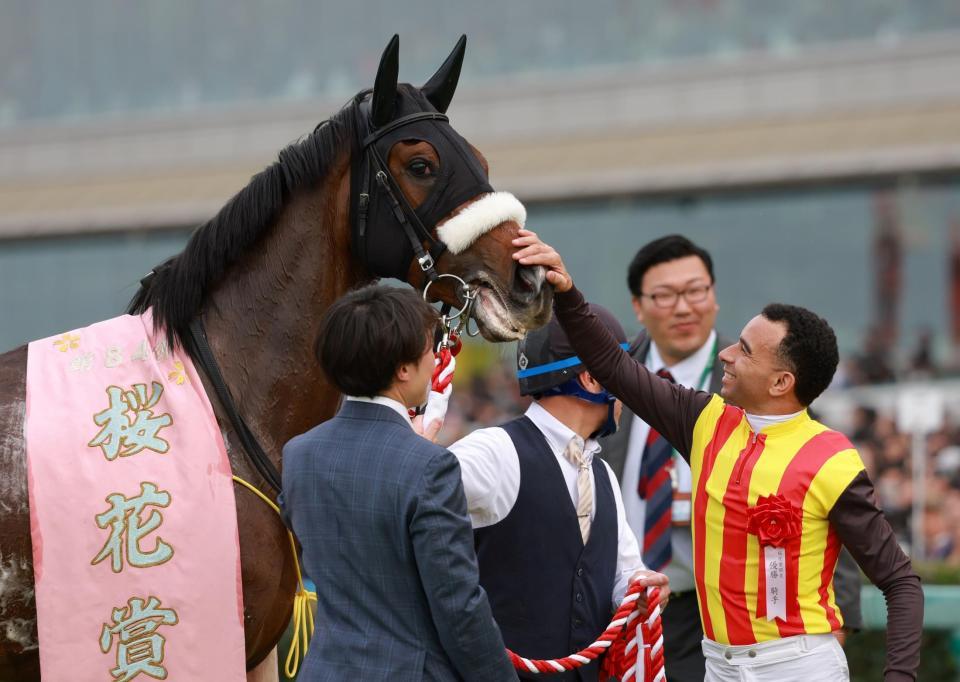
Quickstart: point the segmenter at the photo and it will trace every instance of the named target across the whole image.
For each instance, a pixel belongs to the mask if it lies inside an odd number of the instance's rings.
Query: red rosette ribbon
[[[748,532],[757,535],[761,546],[786,547],[790,541],[800,537],[802,532],[802,517],[801,510],[780,494],[759,497],[755,506],[747,509]]]
[[[795,541],[802,536],[802,514],[800,509],[780,494],[759,497],[755,506],[747,509],[748,532],[757,536],[761,547],[759,559],[757,605],[757,617],[770,619],[781,618],[787,621],[798,616],[798,605],[795,598],[795,590],[789,589],[791,556],[797,550]],[[779,548],[785,560],[778,575],[772,573],[771,577],[780,581],[780,587],[785,588],[785,594],[780,594],[779,599],[786,599],[786,603],[780,606],[786,610],[781,614],[774,610],[768,613],[767,594],[767,569],[765,565],[765,558],[768,552],[764,548]],[[771,586],[770,598],[774,600],[776,581]]]

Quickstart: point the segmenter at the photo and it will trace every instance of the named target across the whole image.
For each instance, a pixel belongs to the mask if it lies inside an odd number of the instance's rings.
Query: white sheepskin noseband
[[[467,249],[480,237],[495,227],[507,221],[515,221],[522,229],[525,225],[526,215],[525,207],[515,196],[508,192],[493,192],[472,203],[437,228],[438,236],[452,254],[457,254]]]

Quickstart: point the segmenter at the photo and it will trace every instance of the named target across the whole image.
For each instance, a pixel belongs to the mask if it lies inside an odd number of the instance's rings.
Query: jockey
[[[617,347],[621,341],[577,290],[558,253],[531,232],[522,232],[513,244],[522,248],[513,256],[522,264],[548,267],[547,279],[556,287],[555,315],[586,364],[636,413],[689,460],[693,478],[693,533],[696,588],[703,626],[707,681],[805,682],[809,680],[849,680],[845,657],[833,633],[843,628],[835,603],[832,578],[841,546],[846,546],[863,571],[884,593],[888,608],[885,682],[915,681],[919,664],[923,615],[923,594],[919,580],[877,504],[873,487],[859,454],[845,437],[812,419],[806,409],[832,381],[839,358],[835,333],[825,320],[798,305],[770,304],[744,326],[738,341],[719,352],[724,372],[720,395],[685,388],[655,374]]]

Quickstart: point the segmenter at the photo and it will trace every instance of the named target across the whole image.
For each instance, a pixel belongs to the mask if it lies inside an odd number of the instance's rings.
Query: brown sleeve
[[[854,479],[838,499],[828,517],[840,539],[867,576],[884,594],[887,607],[887,652],[884,682],[915,681],[919,664],[923,619],[924,599],[919,577],[913,571],[910,560],[899,547],[894,532],[876,503],[873,485],[865,471],[861,471]]]
[[[581,293],[575,288],[555,296],[555,312],[573,347],[589,371],[597,381],[622,401],[626,406],[665,438],[689,462],[694,428],[697,418],[710,400],[710,394],[680,386],[663,379],[648,371],[645,366],[628,355],[600,321],[590,310]]]

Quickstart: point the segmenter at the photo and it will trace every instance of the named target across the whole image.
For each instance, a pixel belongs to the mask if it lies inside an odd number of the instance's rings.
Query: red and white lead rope
[[[594,643],[575,653],[561,659],[535,660],[522,657],[508,649],[507,653],[512,663],[517,670],[538,674],[550,674],[580,667],[589,663],[606,653],[600,678],[605,680],[612,676],[624,682],[637,682],[637,657],[641,647],[643,651],[643,682],[665,682],[663,640],[659,601],[660,589],[655,587],[647,588],[647,611],[642,621],[637,602],[642,586],[634,583],[628,590],[610,624]]]
[[[435,367],[432,375],[431,384],[431,390],[438,393],[445,393],[452,382],[455,365],[454,356],[459,352],[459,348],[454,349],[443,347],[435,353]]]
[[[648,613],[642,624],[641,640],[644,646],[644,660],[645,682],[666,682],[663,632],[660,603],[659,605],[660,589],[650,587],[648,591]],[[635,636],[631,641],[634,647],[638,644]]]

